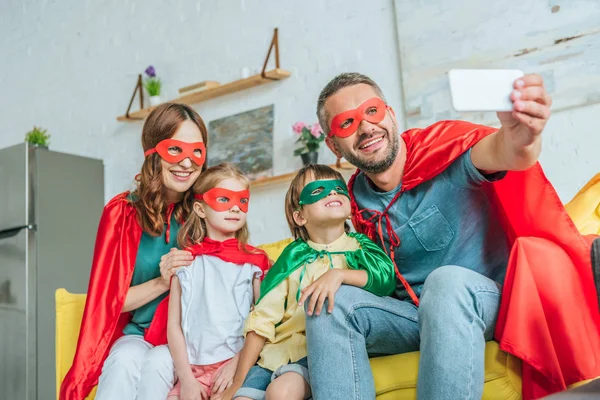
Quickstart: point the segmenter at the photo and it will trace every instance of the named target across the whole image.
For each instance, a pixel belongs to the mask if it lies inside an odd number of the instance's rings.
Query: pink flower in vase
[[[292,127],[293,131],[298,134],[301,134],[303,129],[304,127],[305,129],[306,125],[304,122],[296,122]]]
[[[312,135],[316,138],[320,138],[323,133],[323,131],[319,123],[316,123],[310,127],[310,131]]]

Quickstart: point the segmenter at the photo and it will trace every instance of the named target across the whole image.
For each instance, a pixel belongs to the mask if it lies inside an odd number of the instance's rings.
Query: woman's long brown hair
[[[165,215],[168,205],[165,199],[161,161],[160,155],[155,153],[145,157],[140,174],[136,177],[137,187],[133,194],[132,204],[136,208],[140,224],[144,232],[154,236],[159,236],[163,232]],[[145,121],[142,132],[142,146],[144,152],[155,147],[161,141],[173,137],[182,122],[188,120],[196,124],[200,131],[204,143],[208,148],[208,135],[206,127],[202,119],[197,112],[187,105],[181,104],[165,103],[155,108]],[[172,214],[181,222],[186,219],[192,209],[193,194],[191,189],[185,193],[182,201],[176,204]],[[204,164],[202,171],[207,168]]]
[[[238,179],[244,183],[248,189],[250,185],[249,180],[241,172],[241,171],[231,164],[227,163],[222,163],[205,170],[193,186],[193,194],[202,194],[215,187],[224,180],[233,178]],[[178,243],[181,248],[189,247],[194,244],[201,243],[205,238],[207,231],[205,221],[192,211],[178,233]],[[248,253],[247,245],[249,240],[249,230],[246,222],[241,229],[237,231],[235,236],[239,243],[239,250]],[[193,202],[201,202],[201,200],[192,198]]]

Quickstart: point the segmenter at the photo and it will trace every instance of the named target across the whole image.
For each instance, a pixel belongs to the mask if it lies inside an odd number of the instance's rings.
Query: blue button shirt
[[[388,212],[394,230],[400,239],[400,246],[395,249],[395,261],[400,271],[419,297],[427,275],[438,267],[448,265],[456,265],[470,269],[486,276],[499,283],[503,283],[509,254],[509,249],[505,234],[482,187],[484,183],[502,178],[506,173],[499,173],[488,176],[483,176],[471,162],[471,149],[457,159],[443,172],[434,178],[417,186],[401,195]],[[359,209],[367,208],[382,212],[400,189],[401,185],[389,192],[377,191],[362,171],[356,178],[353,191]],[[406,299],[408,295],[402,284],[398,280],[396,294],[399,299]],[[389,249],[389,241],[383,227],[386,249]]]

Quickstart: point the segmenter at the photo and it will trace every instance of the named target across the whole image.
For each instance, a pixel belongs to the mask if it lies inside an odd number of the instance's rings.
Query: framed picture
[[[273,137],[274,115],[274,105],[266,106],[209,122],[209,140],[207,162],[209,167],[224,162],[228,162],[235,165],[251,180],[273,176]]]

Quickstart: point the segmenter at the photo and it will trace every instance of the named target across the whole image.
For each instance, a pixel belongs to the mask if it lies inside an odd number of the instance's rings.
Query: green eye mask
[[[303,189],[300,195],[299,205],[301,206],[315,203],[322,199],[327,197],[334,189],[338,194],[343,195],[349,198],[348,190],[346,184],[343,180],[317,180],[307,184]]]

